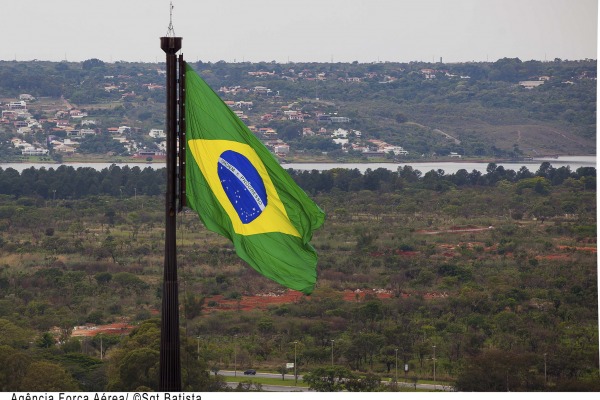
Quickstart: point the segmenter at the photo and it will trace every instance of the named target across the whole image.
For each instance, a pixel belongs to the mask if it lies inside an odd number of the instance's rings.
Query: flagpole
[[[165,233],[164,275],[162,299],[161,328],[160,355],[160,370],[159,391],[181,391],[181,374],[180,351],[178,295],[176,246],[177,182],[177,112],[178,108],[177,99],[177,62],[176,53],[181,49],[182,37],[160,37],[161,48],[166,54],[166,112],[167,146],[166,157],[167,177],[165,211],[166,218]]]

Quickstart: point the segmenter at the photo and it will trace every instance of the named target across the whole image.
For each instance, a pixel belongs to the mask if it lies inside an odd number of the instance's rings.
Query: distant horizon
[[[437,64],[456,64],[479,63],[493,63],[503,59],[518,59],[522,62],[528,62],[533,61],[545,63],[555,62],[557,58],[562,62],[584,62],[597,61],[597,58],[569,59],[557,57],[552,59],[541,60],[537,59],[523,59],[519,57],[513,57],[507,56],[492,60],[486,60],[452,61],[454,62],[435,60],[428,61],[422,60],[400,61],[385,60],[371,61],[359,61],[355,60],[351,61],[296,61],[292,60],[286,61],[279,61],[273,60],[269,61],[263,60],[259,61],[241,60],[234,59],[233,61],[223,60],[213,60],[193,59],[195,60],[186,59],[186,61],[193,63],[199,62],[212,63],[224,62],[230,64],[258,64],[262,63],[271,64],[303,64],[307,63],[324,64],[351,64],[356,62],[359,64],[409,64],[414,63]],[[97,57],[92,57],[81,60],[72,60],[66,59],[60,60],[38,59],[0,59],[0,62],[24,62],[79,63],[92,59],[97,59],[107,64],[125,63],[156,64],[164,64],[166,60],[146,61],[114,60],[110,61]]]

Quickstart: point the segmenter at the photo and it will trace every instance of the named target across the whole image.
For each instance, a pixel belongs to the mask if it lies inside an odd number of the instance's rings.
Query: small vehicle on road
[[[256,370],[252,369],[248,369],[244,371],[244,375],[256,375]]]

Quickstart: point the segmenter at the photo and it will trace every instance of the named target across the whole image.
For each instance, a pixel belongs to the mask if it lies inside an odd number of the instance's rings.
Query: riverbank
[[[519,159],[488,158],[472,157],[430,157],[403,159],[405,158],[372,158],[366,159],[358,157],[354,158],[334,159],[329,158],[325,155],[321,156],[297,156],[293,157],[279,158],[280,164],[334,164],[338,165],[369,164],[414,164],[447,163],[478,163],[515,164],[533,162],[541,160],[551,162],[569,159],[590,158],[596,158],[596,155],[564,155],[544,156],[532,158],[528,157]],[[61,162],[56,161],[48,157],[33,156],[23,157],[24,156],[9,160],[0,160],[0,165],[7,164],[81,164],[88,163],[117,164],[139,164],[143,163],[150,164],[164,164],[166,159],[164,156],[156,156],[147,158],[135,157],[96,155],[80,156],[74,156],[64,157]]]

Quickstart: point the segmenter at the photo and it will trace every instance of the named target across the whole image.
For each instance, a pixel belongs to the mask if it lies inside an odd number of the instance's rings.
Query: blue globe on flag
[[[248,159],[243,155],[234,151],[229,150],[222,153],[218,162],[218,175],[222,186],[229,200],[236,211],[242,223],[247,224],[259,217],[267,205],[267,195],[264,183],[262,178],[256,169]]]

